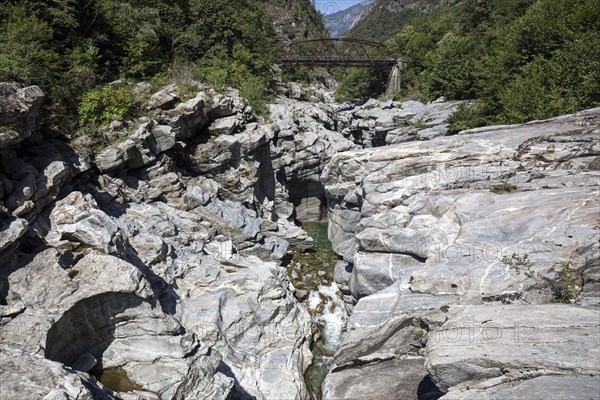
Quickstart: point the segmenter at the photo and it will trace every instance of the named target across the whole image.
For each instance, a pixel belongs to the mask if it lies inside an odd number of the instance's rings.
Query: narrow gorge
[[[440,100],[429,103],[370,100],[360,105],[335,103],[327,86],[307,88],[295,83],[282,84],[266,118],[259,118],[237,90],[218,91],[197,82],[191,95],[172,84],[154,93],[145,82],[127,87],[145,100],[143,117],[111,123],[102,134],[112,140],[106,147],[85,134],[69,141],[44,120],[44,93],[37,87],[2,82],[0,89],[0,362],[1,399],[424,399],[563,398],[571,392],[597,399],[600,383],[599,339],[600,319],[600,108],[520,125],[483,127],[449,136],[447,119],[462,102]]]

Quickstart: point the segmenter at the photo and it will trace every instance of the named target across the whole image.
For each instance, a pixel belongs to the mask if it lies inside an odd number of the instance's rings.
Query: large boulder
[[[100,210],[94,198],[89,194],[84,195],[80,192],[74,192],[56,203],[49,216],[49,230],[45,238],[48,243],[58,248],[61,244],[72,243],[82,246],[86,246],[107,251],[114,249],[118,244],[118,228],[109,215]]]
[[[19,84],[12,82],[2,82],[0,85],[0,148],[20,142],[27,137],[40,126],[40,108],[44,99],[44,94],[38,86],[23,87]]]
[[[176,85],[170,85],[155,93],[151,96],[146,105],[147,110],[159,109],[163,109],[163,110],[172,108],[180,99],[177,93],[177,89]]]
[[[408,293],[402,294],[402,288],[397,284],[375,294],[362,298],[355,307],[348,321],[342,345],[335,355],[330,371],[322,385],[323,399],[357,398],[374,399],[384,398],[421,399],[434,398],[439,392],[430,381],[425,366],[425,358],[422,349],[426,331],[440,325],[445,320],[448,305],[456,301],[454,296],[415,295]]]
[[[130,137],[121,142],[112,145],[106,148],[96,155],[95,159],[95,163],[99,170],[104,173],[110,171],[120,169],[133,169],[145,166],[155,161],[157,156],[160,152],[154,135],[151,131],[154,126],[153,122],[142,124]],[[160,148],[168,147],[163,140]]]
[[[200,131],[208,125],[210,121],[210,116],[205,113],[207,107],[210,102],[210,100],[205,92],[199,92],[195,97],[185,102],[181,103],[175,108],[166,112],[166,118],[168,118],[168,125],[172,126],[177,140],[187,140],[200,133]]]

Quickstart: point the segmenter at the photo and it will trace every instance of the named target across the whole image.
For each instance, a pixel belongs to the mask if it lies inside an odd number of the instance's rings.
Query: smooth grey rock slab
[[[328,376],[322,387],[322,400],[362,399],[366,400],[397,399],[407,400],[414,399],[426,399],[428,394],[436,394],[435,388],[427,382],[427,372],[424,366],[424,357],[413,357],[411,358],[393,358],[363,365],[353,368],[336,371]]]
[[[528,374],[551,375],[556,374],[600,376],[600,309],[560,304],[541,305],[508,305],[504,306],[488,305],[456,306],[460,311],[432,334],[427,343],[427,366],[436,385],[444,391],[457,386],[465,387],[498,377],[513,378]]]
[[[442,324],[447,316],[449,306],[458,299],[453,296],[438,296],[409,294],[402,294],[398,283],[383,290],[360,299],[349,318],[341,346],[334,356],[333,364],[322,386],[324,398],[338,399],[349,398],[386,398],[421,399],[438,392],[427,378],[428,373],[424,365],[425,359],[419,350],[427,335],[427,330]]]
[[[386,253],[365,253],[359,252],[355,254],[352,270],[352,275],[349,284],[353,297],[357,299],[370,295],[388,287],[398,281],[403,280],[403,284],[407,287],[412,272],[424,264],[409,255]]]
[[[462,391],[451,391],[442,397],[443,400],[494,400],[517,399],[540,400],[561,400],[573,398],[581,399],[594,400],[600,398],[600,376],[594,376],[546,375],[504,383],[485,389],[474,389]]]
[[[325,168],[321,178],[329,202],[330,238],[334,249],[346,262],[353,263],[356,252],[410,255],[425,263],[411,274],[410,287],[415,293],[456,294],[476,300],[512,293],[534,303],[551,301],[560,285],[561,262],[566,262],[585,275],[593,265],[589,262],[600,257],[598,249],[588,244],[600,241],[600,233],[596,227],[600,182],[596,164],[600,156],[600,131],[597,127],[600,109],[591,109],[572,115],[520,125],[481,128],[468,134],[337,154]],[[537,280],[518,273],[501,262],[502,257],[514,254],[520,257],[528,255]]]

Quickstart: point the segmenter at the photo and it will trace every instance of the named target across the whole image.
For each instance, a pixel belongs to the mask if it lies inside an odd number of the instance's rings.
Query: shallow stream
[[[312,399],[321,400],[321,386],[333,361],[333,356],[342,342],[348,315],[340,292],[337,286],[333,281],[334,270],[338,257],[333,250],[328,238],[327,231],[328,226],[326,222],[303,223],[303,228],[314,240],[314,246],[311,252],[297,253],[293,256],[290,271],[290,276],[295,287],[308,292],[305,302],[314,323],[318,330],[311,348],[313,356],[313,362],[305,374],[305,380]]]

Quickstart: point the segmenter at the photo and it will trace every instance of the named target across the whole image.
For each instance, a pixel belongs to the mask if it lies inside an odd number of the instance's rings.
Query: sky
[[[359,3],[364,0],[313,0],[313,2],[319,11],[325,14],[331,14],[342,10],[352,6]]]

